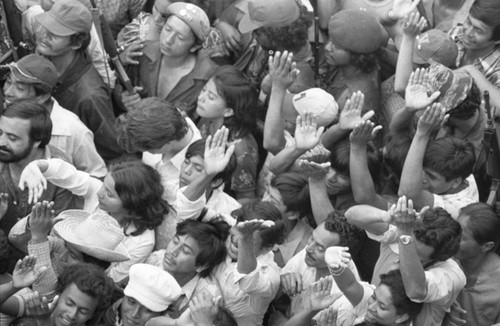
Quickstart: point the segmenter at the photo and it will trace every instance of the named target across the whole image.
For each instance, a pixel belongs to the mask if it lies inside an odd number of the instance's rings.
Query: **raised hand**
[[[43,193],[47,188],[47,182],[40,169],[39,164],[48,164],[43,160],[36,160],[28,164],[22,172],[20,178],[18,185],[21,191],[23,191],[27,188],[29,193],[28,196],[28,204],[36,203]]]
[[[139,63],[138,59],[137,58],[142,56],[143,54],[142,49],[144,48],[143,41],[139,40],[134,42],[133,42],[124,46],[124,50],[119,56],[121,62],[125,65],[138,65]]]
[[[273,87],[277,87],[283,89],[287,89],[293,84],[297,77],[300,71],[296,67],[296,63],[292,62],[293,54],[286,51],[283,52],[277,51],[274,56],[270,56],[268,61],[270,78],[271,78]]]
[[[426,85],[428,84],[429,78],[427,69],[418,68],[410,74],[408,85],[405,91],[405,98],[406,108],[413,111],[416,111],[424,109],[434,102],[439,96],[441,92],[437,91],[429,96],[427,93]]]
[[[328,307],[330,308],[324,310],[320,312],[316,320],[316,325],[319,326],[336,326],[337,317],[338,311],[332,307]]]
[[[8,193],[0,193],[0,220],[3,218],[8,209],[8,197],[9,197]]]
[[[446,112],[444,107],[439,103],[434,103],[433,105],[427,108],[419,119],[417,127],[417,133],[429,135],[438,130],[441,126],[445,124],[449,116]]]
[[[419,35],[424,29],[427,25],[427,20],[417,12],[412,12],[411,14],[405,15],[401,25],[402,25],[403,33],[406,35],[415,37]]]
[[[203,291],[192,298],[189,304],[191,318],[195,326],[213,325],[218,313],[218,308],[222,303],[222,299],[221,295],[216,298],[209,294]]]
[[[37,269],[35,269],[36,260],[36,256],[27,256],[22,259],[18,260],[15,266],[14,270],[12,274],[12,283],[14,287],[18,289],[31,286],[41,275],[48,268],[45,266],[40,267]]]
[[[320,163],[318,163],[306,160],[301,159],[299,162],[299,170],[307,176],[313,179],[323,179],[328,174],[331,164],[330,162]]]
[[[273,227],[275,223],[273,221],[267,220],[258,219],[254,219],[252,220],[245,221],[237,224],[237,228],[238,232],[242,235],[243,238],[251,237],[255,231],[267,228]]]
[[[311,289],[308,302],[309,306],[312,311],[318,311],[327,308],[333,304],[341,295],[340,293],[337,295],[331,295],[331,291],[333,280],[331,277],[324,277],[319,280],[313,284]]]
[[[283,292],[289,296],[290,297],[292,297],[300,293],[304,290],[301,274],[293,272],[292,272],[281,275],[281,285]]]
[[[398,200],[396,204],[392,205],[389,211],[391,218],[391,223],[395,225],[399,231],[405,234],[412,235],[415,227],[417,223],[419,223],[422,218],[422,214],[429,208],[428,206],[424,207],[418,214],[415,210],[411,199],[407,200],[406,196],[401,196]]]
[[[46,296],[41,297],[37,290],[36,292],[31,293],[26,297],[24,297],[26,306],[26,315],[35,317],[40,316],[45,316],[50,315],[56,306],[59,298],[58,294],[50,303]]]
[[[297,120],[294,137],[297,149],[305,151],[311,149],[316,146],[319,142],[324,131],[324,127],[317,128],[317,119],[315,115],[311,113],[306,113],[304,117],[297,115]]]
[[[351,130],[355,128],[359,124],[365,121],[370,119],[374,114],[373,110],[367,111],[362,117],[361,115],[364,104],[364,94],[358,90],[357,92],[353,93],[350,99],[347,100],[344,109],[341,111],[339,119],[339,125],[341,130]]]
[[[54,204],[53,202],[42,201],[42,203],[38,203],[32,207],[32,210],[30,214],[29,220],[31,231],[32,241],[37,242],[43,242],[46,240],[47,236],[52,229],[53,225],[58,221],[52,217],[54,213],[52,209]]]
[[[394,0],[392,8],[390,11],[390,18],[396,20],[400,19],[415,10],[420,1],[421,0]]]
[[[382,126],[377,126],[369,120],[367,120],[354,128],[350,135],[350,140],[351,146],[355,146],[365,148],[368,142],[374,138],[378,132],[378,131],[382,129]]]
[[[235,146],[234,144],[230,145],[226,150],[226,148],[228,141],[229,130],[225,127],[220,128],[222,129],[217,130],[214,136],[209,136],[206,141],[205,145],[204,162],[204,170],[207,175],[215,175],[223,171],[226,167],[231,157],[234,152]]]
[[[342,269],[346,268],[351,260],[351,256],[349,252],[349,248],[347,247],[333,246],[326,249],[325,254],[325,261],[329,268],[334,269]]]

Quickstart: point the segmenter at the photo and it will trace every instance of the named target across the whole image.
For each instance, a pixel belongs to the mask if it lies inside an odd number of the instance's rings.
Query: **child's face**
[[[422,182],[424,189],[434,194],[441,195],[449,193],[452,188],[453,180],[447,181],[445,177],[439,173],[433,170],[428,168],[424,168],[424,174],[423,172]]]
[[[196,111],[200,117],[209,119],[213,119],[222,118],[230,114],[230,111],[227,109],[225,100],[223,98],[217,91],[216,85],[212,77],[207,83],[199,94],[198,99]]]

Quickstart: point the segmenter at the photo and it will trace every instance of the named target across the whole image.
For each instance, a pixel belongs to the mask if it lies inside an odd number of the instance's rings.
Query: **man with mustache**
[[[7,210],[0,220],[0,229],[7,234],[16,222],[30,213],[32,209],[28,190],[24,191],[20,189],[18,185],[21,172],[33,160],[52,157],[66,159],[66,155],[56,148],[48,145],[51,136],[52,124],[49,114],[43,106],[34,102],[22,101],[8,106],[0,115],[0,194],[8,194]],[[56,214],[71,208],[81,208],[75,201],[76,197],[66,190],[48,183],[40,199],[54,202],[54,210]],[[11,263],[21,257],[21,253],[17,252]]]

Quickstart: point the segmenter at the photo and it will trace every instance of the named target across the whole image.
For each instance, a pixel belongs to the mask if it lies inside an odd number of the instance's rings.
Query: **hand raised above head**
[[[275,56],[270,56],[268,61],[269,67],[269,74],[271,78],[272,82],[272,87],[277,87],[283,89],[287,89],[293,84],[297,77],[300,71],[296,67],[296,63],[292,61],[293,57],[293,54],[286,51],[282,52],[278,51],[273,55]]]

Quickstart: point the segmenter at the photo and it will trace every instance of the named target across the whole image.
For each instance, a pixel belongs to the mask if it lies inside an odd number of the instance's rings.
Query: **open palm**
[[[230,146],[226,149],[228,138],[229,130],[225,127],[220,128],[213,137],[209,136],[206,141],[205,147],[204,162],[204,170],[207,175],[215,175],[223,171],[226,167],[233,153],[235,148],[234,144]]]

